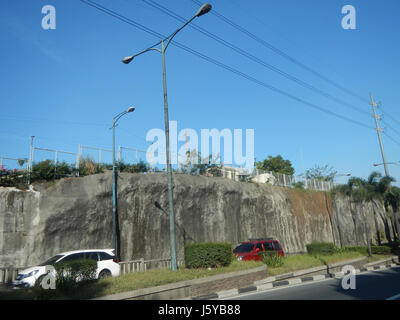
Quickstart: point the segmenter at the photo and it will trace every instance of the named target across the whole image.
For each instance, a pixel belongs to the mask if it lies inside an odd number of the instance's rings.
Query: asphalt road
[[[400,267],[396,267],[384,270],[368,272],[356,275],[355,289],[344,290],[341,284],[343,279],[330,279],[280,288],[252,294],[243,294],[239,296],[229,298],[229,300],[367,300],[371,299],[376,300],[383,300],[394,297],[396,300],[400,300]]]

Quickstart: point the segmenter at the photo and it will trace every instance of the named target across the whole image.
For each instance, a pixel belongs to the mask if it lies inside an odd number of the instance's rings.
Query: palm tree
[[[386,203],[390,205],[392,207],[393,211],[393,218],[395,223],[395,227],[397,231],[397,237],[395,234],[395,238],[400,239],[400,228],[398,216],[398,211],[400,207],[400,188],[393,186],[387,191],[385,195],[385,199]]]
[[[383,204],[386,210],[389,210],[390,206],[393,210],[393,216],[395,227],[397,234],[396,238],[399,239],[399,234],[400,230],[399,221],[397,217],[397,214],[400,208],[400,188],[391,186],[391,183],[396,181],[393,177],[387,176],[382,177],[381,173],[374,171],[369,176],[367,180],[357,177],[353,177],[349,179],[347,185],[338,186],[334,190],[348,196],[358,202],[371,201],[374,199],[380,200]],[[389,234],[387,236],[390,243],[391,240]]]

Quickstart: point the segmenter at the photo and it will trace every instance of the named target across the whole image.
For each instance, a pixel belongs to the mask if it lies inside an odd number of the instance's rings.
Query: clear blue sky
[[[164,128],[161,62],[161,56],[155,53],[143,55],[129,65],[121,64],[121,58],[147,48],[159,39],[77,0],[2,0],[0,6],[0,39],[2,46],[0,53],[0,156],[28,157],[30,136],[35,135],[34,146],[76,152],[79,144],[111,149],[111,121],[114,116],[132,104],[137,108],[135,112],[121,119],[117,132],[117,145],[147,150],[146,134],[151,128]],[[258,161],[279,154],[292,162],[297,175],[316,165],[330,165],[338,172],[366,178],[375,168],[372,163],[382,163],[371,107],[366,103],[344,92],[278,55],[212,15],[208,14],[197,19],[194,23],[279,69],[365,112],[361,113],[307,89],[253,62],[189,27],[181,31],[175,40],[248,75],[313,104],[369,126],[365,128],[319,111],[254,83],[171,45],[167,52],[167,72],[170,119],[178,121],[178,131],[185,128],[202,129],[255,129],[255,156]],[[398,40],[400,4],[397,0],[296,1],[292,0],[269,1],[210,0],[213,9],[270,44],[333,81],[368,100],[370,91],[388,115],[384,118],[387,125],[385,131],[395,142],[383,134],[383,141],[388,162],[400,161],[400,112],[398,106],[400,99],[400,44]],[[102,5],[162,34],[172,33],[181,23],[140,0],[94,0]],[[190,18],[199,7],[190,0],[155,1],[179,15]],[[343,30],[341,7],[351,3],[356,9],[356,30]],[[56,30],[42,30],[42,7],[49,4],[56,8]],[[390,174],[400,181],[400,167],[389,164]],[[72,157],[59,155],[60,160],[74,161]],[[41,153],[37,159],[53,156],[49,153]],[[103,155],[104,160],[111,162],[111,155]],[[11,168],[14,163],[3,161]],[[383,166],[377,170],[383,173]]]

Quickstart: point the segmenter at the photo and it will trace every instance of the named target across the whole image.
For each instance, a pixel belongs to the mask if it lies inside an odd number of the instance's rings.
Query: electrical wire
[[[303,81],[295,76],[291,75],[280,69],[258,58],[250,53],[223,39],[201,27],[200,27],[193,23],[189,24],[189,26],[194,29],[223,45],[253,61],[267,68],[272,71],[277,73],[286,78],[304,87],[329,99],[338,103],[346,106],[362,114],[370,116],[370,113],[362,109],[356,107],[342,100],[337,98],[330,94],[323,91],[308,83]],[[142,0],[143,2],[156,9],[172,17],[181,22],[186,22],[186,19],[165,7],[152,0]]]
[[[339,114],[321,107],[295,96],[275,87],[248,75],[247,74],[225,64],[208,56],[186,46],[172,39],[171,44],[200,58],[211,63],[231,72],[257,84],[301,103],[320,111],[346,121],[369,129],[373,129],[373,127]],[[127,23],[160,39],[164,39],[165,36],[138,23],[131,19],[90,0],[80,0],[81,2],[89,5],[126,23]]]
[[[279,49],[268,42],[260,38],[251,32],[219,13],[215,10],[212,10],[210,13],[217,17],[219,19],[230,25],[267,48],[300,67],[304,69],[330,84],[365,103],[365,102],[369,102],[368,100],[346,88],[311,68],[302,63],[288,54]],[[189,0],[198,5],[202,4],[199,0]]]
[[[383,134],[393,142],[398,145],[400,146],[400,142],[399,142],[390,136],[385,132],[383,130]]]

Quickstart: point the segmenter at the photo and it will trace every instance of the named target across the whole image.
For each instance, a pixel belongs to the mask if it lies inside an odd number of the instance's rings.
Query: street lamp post
[[[112,166],[112,176],[113,194],[112,203],[113,207],[112,214],[112,243],[115,255],[120,260],[120,248],[118,227],[117,204],[117,181],[116,172],[115,149],[115,128],[119,119],[126,114],[134,111],[135,109],[134,107],[130,107],[113,118],[112,129],[113,130],[112,135],[112,142],[113,148],[112,155],[113,159]]]
[[[167,91],[165,57],[165,52],[175,35],[197,17],[199,17],[207,13],[211,10],[211,4],[203,4],[195,15],[191,18],[182,26],[169,36],[150,47],[134,55],[123,58],[122,62],[126,64],[130,63],[134,58],[148,51],[156,51],[162,54],[163,85],[164,103],[164,118],[165,126],[166,148],[166,160],[168,183],[168,197],[169,209],[170,239],[171,261],[171,268],[174,272],[177,268],[176,248],[175,241],[175,221],[173,201],[173,189],[172,170],[170,156],[169,122],[168,111]],[[156,47],[161,44],[161,49]]]

